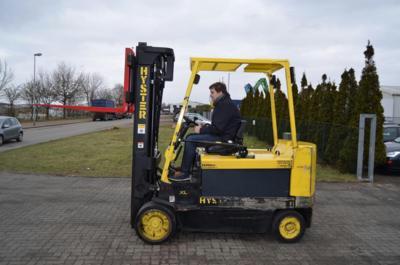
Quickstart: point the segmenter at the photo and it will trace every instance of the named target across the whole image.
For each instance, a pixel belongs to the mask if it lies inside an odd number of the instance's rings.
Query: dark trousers
[[[202,147],[201,143],[197,143],[189,142],[187,141],[221,141],[221,139],[219,136],[210,134],[193,134],[186,137],[185,147],[182,161],[181,170],[184,174],[189,174],[190,170],[195,158],[196,153],[196,147]]]

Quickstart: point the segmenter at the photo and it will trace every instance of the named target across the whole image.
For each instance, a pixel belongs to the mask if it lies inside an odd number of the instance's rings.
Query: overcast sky
[[[96,72],[103,76],[108,87],[123,81],[124,48],[136,46],[138,42],[146,42],[150,45],[174,48],[176,59],[174,81],[166,85],[165,102],[180,102],[189,77],[189,60],[190,56],[245,58],[286,58],[296,67],[297,83],[300,83],[301,74],[305,71],[313,86],[319,82],[323,73],[336,83],[340,83],[340,76],[345,68],[354,67],[358,79],[364,63],[363,52],[369,38],[375,49],[375,57],[381,85],[400,85],[400,1],[364,1],[360,0],[308,1],[225,0],[179,1],[164,0],[150,1],[117,0],[111,1],[100,0],[94,1],[73,0],[65,1],[36,0],[32,1],[0,0],[0,58],[5,59],[15,74],[14,84],[20,84],[33,77],[33,54],[39,52],[44,54],[37,59],[37,70],[52,71],[59,62],[63,61],[76,67],[77,71]],[[230,75],[230,90],[233,98],[242,98],[244,94],[243,86],[248,82],[254,84],[260,76],[244,74]],[[210,82],[228,78],[225,73],[212,74],[207,77],[203,72],[201,82],[192,95],[192,100],[208,102],[208,86]]]

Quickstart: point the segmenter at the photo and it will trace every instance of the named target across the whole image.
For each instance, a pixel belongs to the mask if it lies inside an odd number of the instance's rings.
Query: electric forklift
[[[209,232],[258,233],[272,232],[280,242],[290,243],[299,241],[311,223],[315,189],[316,163],[316,145],[297,140],[293,99],[291,85],[294,81],[294,69],[290,67],[288,60],[258,59],[190,58],[191,73],[182,106],[172,139],[165,153],[165,162],[161,168],[161,153],[158,146],[161,105],[165,82],[173,80],[174,60],[174,52],[172,48],[152,47],[144,43],[139,43],[135,53],[131,50],[126,55],[126,71],[125,78],[129,80],[129,89],[126,96],[128,102],[135,105],[134,122],[131,208],[131,225],[136,231],[138,236],[146,243],[157,244],[167,241],[179,230]],[[264,74],[269,82],[268,93],[271,99],[271,110],[274,145],[270,148],[260,149],[249,149],[244,145],[243,136],[245,125],[244,120],[238,130],[234,140],[227,142],[202,142],[202,147],[197,148],[195,161],[192,167],[190,181],[173,182],[168,179],[179,168],[175,164],[184,144],[187,131],[197,122],[184,116],[193,86],[199,83],[201,72],[213,71],[234,72],[241,68],[246,72]],[[291,140],[279,139],[278,134],[274,96],[275,72],[283,69],[286,79]]]

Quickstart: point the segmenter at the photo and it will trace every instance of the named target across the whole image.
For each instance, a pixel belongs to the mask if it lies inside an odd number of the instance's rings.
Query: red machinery
[[[129,57],[133,55],[134,57],[134,51],[130,48],[125,48],[125,57],[124,80],[124,95],[123,106],[115,108],[105,107],[82,106],[65,105],[49,104],[33,104],[33,106],[47,107],[56,108],[62,108],[67,109],[80,110],[92,112],[98,112],[111,113],[109,112],[118,113],[134,113],[134,108],[133,104],[128,102],[127,97],[129,97],[129,87],[131,76],[129,65]]]

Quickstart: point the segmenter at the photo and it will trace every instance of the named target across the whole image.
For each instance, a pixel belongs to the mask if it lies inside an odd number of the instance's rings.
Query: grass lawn
[[[114,129],[67,138],[8,151],[0,153],[0,171],[69,176],[115,177],[129,177],[131,173],[132,147],[132,129],[122,129],[115,127]],[[355,181],[356,177],[353,175],[340,173],[336,170],[329,167],[318,165],[317,172],[317,180],[322,181]],[[160,126],[160,149],[164,151],[171,139],[173,129],[170,125]],[[248,147],[255,148],[264,147],[263,143],[259,141],[254,137],[245,137],[245,141]]]

